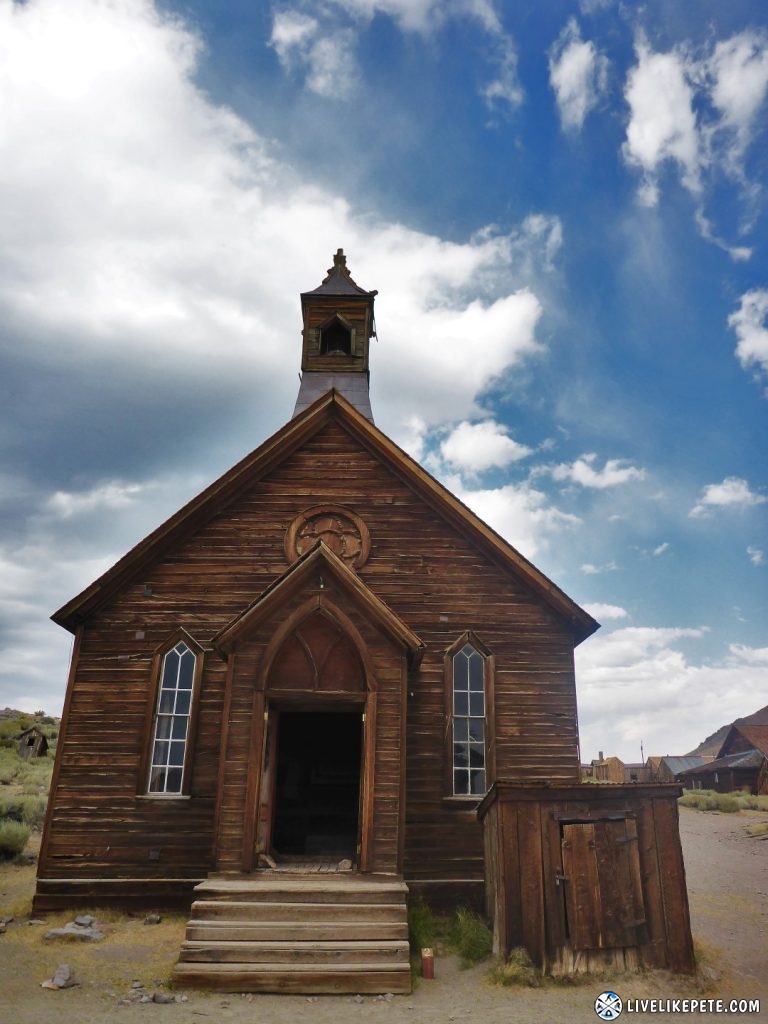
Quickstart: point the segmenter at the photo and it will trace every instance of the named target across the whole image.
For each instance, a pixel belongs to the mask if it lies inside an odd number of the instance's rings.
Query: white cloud
[[[656,547],[652,552],[655,557],[658,557],[665,553],[670,548],[670,544],[668,542],[664,542]]]
[[[602,469],[595,469],[593,465],[597,457],[594,452],[582,456],[571,464],[561,464],[548,470],[556,481],[569,481],[587,488],[604,489],[621,485],[633,481],[645,480],[646,470],[626,464],[626,460],[618,459],[608,459]]]
[[[327,98],[347,99],[352,96],[359,77],[355,48],[357,42],[355,33],[351,29],[337,28],[330,30],[324,29],[317,20],[298,11],[286,10],[275,13],[270,41],[284,67],[290,70],[297,68],[306,71],[306,83],[310,91]]]
[[[747,546],[747,553],[752,564],[758,567],[762,566],[766,564],[765,551],[755,546]]]
[[[689,60],[680,49],[665,54],[653,53],[645,41],[640,39],[636,47],[638,63],[629,73],[624,95],[631,111],[623,151],[627,162],[640,168],[644,176],[639,198],[644,205],[656,205],[659,193],[657,180],[660,167],[667,159],[678,165],[684,186],[695,196],[701,192],[701,155],[690,81],[692,70]]]
[[[517,75],[517,52],[513,41],[509,36],[502,34],[497,37],[492,51],[495,55],[496,72],[495,76],[482,90],[482,94],[489,106],[493,108],[499,104],[506,105],[511,108],[515,108],[523,102],[524,94]]]
[[[694,518],[708,516],[714,508],[745,508],[768,502],[768,497],[752,492],[747,481],[736,477],[728,477],[718,484],[710,484],[705,487],[698,502],[689,512],[689,516]]]
[[[582,41],[578,23],[571,17],[551,49],[549,59],[550,84],[555,94],[563,128],[567,130],[580,130],[588,113],[595,107],[606,90],[609,63],[606,57],[599,53],[593,42]]]
[[[510,484],[494,489],[467,489],[459,477],[448,477],[445,482],[452,492],[463,501],[479,516],[525,556],[531,558],[548,544],[550,538],[578,525],[582,522],[578,517],[561,511],[549,503],[547,496],[526,483],[516,485]]]
[[[404,229],[394,228],[380,233],[376,247],[367,241],[371,254],[365,280],[375,281],[383,297],[376,306],[381,349],[387,349],[386,361],[377,354],[376,374],[371,386],[376,416],[376,394],[386,395],[386,409],[390,422],[402,420],[415,406],[428,424],[480,415],[477,397],[507,366],[515,365],[541,350],[534,332],[543,310],[537,297],[527,287],[489,303],[477,298],[469,302],[455,291],[453,280],[466,286],[473,278],[482,288],[483,275],[498,272],[495,253],[500,251],[495,241],[460,247],[425,238],[424,260],[419,259],[416,236]],[[394,426],[395,440],[399,440],[399,427]],[[429,379],[429,389],[422,386]]]
[[[440,449],[443,458],[453,467],[472,474],[495,467],[502,468],[531,454],[533,450],[509,437],[507,427],[491,420],[473,424],[463,420],[443,442]]]
[[[627,617],[628,613],[625,609],[619,606],[603,603],[590,603],[584,605],[585,610],[598,621],[622,619]]]
[[[301,50],[313,41],[319,31],[319,24],[316,18],[304,14],[299,11],[285,10],[275,12],[270,40],[270,45],[274,47],[280,59],[288,62],[293,58],[296,50]]]
[[[101,509],[112,510],[129,506],[146,490],[145,485],[114,481],[102,484],[88,491],[79,493],[59,491],[52,495],[48,503],[51,510],[58,516],[69,518],[85,512],[90,512]]]
[[[768,666],[768,647],[756,648],[741,644],[729,644],[729,650],[734,658],[736,663],[744,663],[750,665]]]
[[[580,571],[586,575],[598,575],[605,572],[616,571],[618,570],[618,565],[613,561],[612,561],[602,566],[597,566],[592,563],[585,563],[580,566]]]
[[[216,377],[260,379],[265,396],[263,408],[287,409],[295,383],[284,372],[285,338],[296,335],[296,295],[319,281],[332,251],[344,244],[357,280],[380,291],[374,388],[389,396],[383,423],[394,432],[416,406],[427,424],[477,415],[476,395],[505,369],[539,350],[535,330],[543,309],[533,290],[509,288],[510,268],[530,250],[557,248],[557,223],[544,217],[507,236],[485,230],[465,245],[354,214],[341,196],[301,182],[292,168],[274,159],[261,137],[228,109],[211,105],[192,80],[200,42],[179,24],[137,0],[107,6],[94,0],[40,1],[3,9],[0,37],[0,93],[14,96],[0,140],[0,185],[6,210],[0,268],[0,314],[4,321],[40,338],[63,330],[71,340],[70,356],[97,350],[101,358],[144,354],[158,369],[180,371],[203,362]],[[285,43],[312,35],[313,26],[300,20],[282,31]],[[429,375],[432,384],[426,395],[421,382]]]
[[[741,296],[739,309],[728,317],[728,324],[734,331],[737,337],[736,356],[745,370],[754,364],[763,375],[768,375],[768,289],[752,289]]]
[[[707,635],[706,628],[673,628],[625,627],[606,633],[601,631],[576,649],[576,661],[582,755],[587,761],[599,748],[628,760],[639,760],[642,741],[645,754],[685,754],[723,724],[754,711],[759,699],[753,695],[768,692],[768,662],[763,649],[731,645],[728,656],[718,660],[697,659],[683,652],[682,643],[695,645]]]
[[[470,9],[475,5],[461,1],[446,4],[441,0],[329,0],[327,7],[343,11],[357,21],[370,22],[376,14],[382,14],[391,18],[402,31],[411,32],[427,33],[435,31],[453,11]],[[479,7],[486,13],[488,5],[481,0]]]
[[[493,78],[480,92],[491,107],[500,104],[515,107],[522,102],[523,94],[517,75],[517,54],[513,39],[505,32],[491,0],[329,0],[321,5],[309,0],[296,0],[294,7],[285,7],[274,13],[271,43],[286,70],[297,68],[307,71],[306,82],[308,89],[326,97],[349,98],[360,76],[356,50],[360,32],[369,26],[376,15],[390,18],[401,32],[431,37],[448,21],[461,19],[477,25],[488,37],[486,49],[489,62],[495,69]]]
[[[630,111],[623,151],[626,162],[643,173],[637,196],[643,205],[654,206],[659,202],[661,173],[665,163],[677,170],[683,185],[696,200],[695,219],[702,237],[726,251],[736,263],[752,258],[752,247],[730,244],[721,238],[704,209],[707,199],[723,174],[740,184],[741,199],[754,206],[761,187],[747,181],[743,168],[746,151],[765,126],[758,115],[768,92],[768,31],[745,31],[695,52],[691,44],[681,44],[667,53],[654,53],[643,36],[636,44],[637,64],[628,74],[624,93]]]
[[[711,81],[711,98],[714,105],[721,113],[720,127],[730,131],[729,144],[726,153],[727,165],[738,177],[741,173],[739,162],[750,142],[757,114],[764,102],[768,91],[768,33],[764,31],[745,31],[716,44],[707,68]]]

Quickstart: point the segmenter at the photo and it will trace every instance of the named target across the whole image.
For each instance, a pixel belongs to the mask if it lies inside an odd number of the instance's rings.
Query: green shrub
[[[747,826],[746,833],[752,837],[768,835],[768,822],[760,822]]]
[[[756,799],[749,794],[737,793],[717,793],[710,790],[688,790],[679,799],[680,805],[704,811],[719,811],[725,813],[735,813],[744,808],[752,806],[751,801]]]
[[[492,935],[484,920],[475,912],[465,908],[460,908],[457,912],[451,929],[450,938],[451,946],[459,955],[461,968],[469,967],[489,957],[492,951]]]
[[[22,815],[22,821],[32,829],[41,830],[44,823],[47,805],[47,796],[36,794],[21,797]]]
[[[10,859],[22,853],[25,848],[30,836],[30,829],[27,825],[11,820],[2,820],[0,824],[0,859]]]
[[[514,986],[541,987],[542,977],[533,964],[526,950],[520,946],[511,951],[506,963],[500,962],[493,967],[489,974],[490,980],[494,983],[505,987]]]
[[[22,797],[0,796],[0,819],[8,819],[20,822],[24,821],[24,811]]]
[[[434,947],[437,936],[437,922],[431,910],[424,902],[419,900],[413,903],[408,909],[409,942],[411,954],[417,957],[423,948]]]

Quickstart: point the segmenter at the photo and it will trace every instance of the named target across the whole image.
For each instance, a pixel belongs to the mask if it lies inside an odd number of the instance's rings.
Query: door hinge
[[[365,723],[366,719],[366,714],[364,711],[362,714],[362,722]]]
[[[263,719],[265,722],[268,721],[269,713],[266,709],[263,714]]]

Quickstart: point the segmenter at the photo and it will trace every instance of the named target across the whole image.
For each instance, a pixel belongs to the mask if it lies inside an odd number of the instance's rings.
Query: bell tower
[[[301,383],[294,413],[294,417],[331,388],[336,389],[373,423],[369,394],[369,344],[374,332],[374,301],[377,291],[366,291],[358,286],[350,275],[343,250],[339,248],[333,258],[333,263],[322,283],[316,289],[301,294],[303,326],[302,339]]]

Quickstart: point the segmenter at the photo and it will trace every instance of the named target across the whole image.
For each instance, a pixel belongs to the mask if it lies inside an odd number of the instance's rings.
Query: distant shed
[[[625,768],[624,764],[618,757],[612,756],[604,758],[601,751],[600,759],[592,761],[592,776],[596,781],[623,784],[625,781]]]
[[[18,755],[24,759],[30,759],[36,757],[42,757],[46,755],[48,750],[48,740],[40,729],[36,726],[32,726],[21,733],[18,738]]]
[[[673,756],[668,755],[663,757],[649,758],[648,760],[651,771],[650,782],[671,783],[677,781],[680,773],[690,769],[700,767],[714,760],[714,755],[695,755]]]

